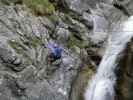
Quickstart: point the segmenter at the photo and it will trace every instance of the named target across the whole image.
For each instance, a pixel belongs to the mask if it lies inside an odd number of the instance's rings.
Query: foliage
[[[87,46],[88,44],[88,42],[86,41],[77,39],[74,35],[74,33],[71,33],[71,34],[70,38],[68,42],[68,47],[70,48],[74,48],[72,47],[76,46],[80,48],[83,48]]]
[[[36,48],[39,44],[40,46],[42,42],[40,37],[33,36],[27,35],[29,34],[25,34],[21,37],[21,41],[26,45],[30,47]]]
[[[76,46],[81,47],[81,41],[80,41],[77,39],[72,35],[71,34],[70,40],[68,42],[68,47],[71,48],[76,45]]]
[[[30,8],[31,8],[32,12],[36,14],[43,15],[51,14],[55,11],[55,7],[52,5],[54,4],[52,4],[47,0],[23,0],[23,3]]]
[[[59,16],[55,15],[51,15],[46,17],[50,18],[48,19],[50,20],[55,24],[58,22],[59,18]]]
[[[19,39],[15,39],[11,40],[8,41],[9,44],[16,52],[17,53],[19,54],[24,57],[22,58],[25,58],[25,63],[28,64],[33,64],[31,63],[35,62],[34,58],[32,57],[30,53],[32,49],[33,50],[34,50],[36,56],[36,52],[38,51],[36,51],[38,47],[42,44],[41,38],[38,37],[30,34],[23,34],[25,35],[21,35]]]

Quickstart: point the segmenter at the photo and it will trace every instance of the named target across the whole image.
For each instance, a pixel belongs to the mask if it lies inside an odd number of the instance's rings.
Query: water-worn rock
[[[90,9],[91,8],[95,8],[96,6],[96,4],[104,2],[102,3],[108,3],[108,4],[112,3],[112,0],[63,0],[67,5],[69,8],[79,13],[81,13]]]
[[[36,100],[69,100],[69,96],[71,89],[71,85],[78,72],[78,70],[80,67],[80,60],[78,56],[63,47],[62,47],[64,50],[62,59],[58,64],[48,65],[46,59],[48,51],[46,47],[47,47],[47,43],[50,38],[51,40],[50,34],[51,30],[56,28],[54,24],[48,18],[44,17],[36,17],[30,13],[29,13],[27,8],[24,6],[17,5],[7,6],[5,5],[0,7],[0,94],[1,100]],[[58,39],[64,40],[60,43],[64,45],[67,41],[69,37],[69,32],[67,29],[63,28],[59,28],[56,35]],[[70,60],[68,61],[65,60]]]

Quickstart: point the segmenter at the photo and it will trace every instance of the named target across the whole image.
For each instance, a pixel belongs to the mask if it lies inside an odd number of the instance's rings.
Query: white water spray
[[[86,91],[85,96],[85,100],[114,100],[114,87],[116,79],[116,77],[114,71],[116,67],[117,63],[116,59],[117,60],[119,56],[119,55],[124,49],[127,43],[133,36],[133,16],[131,16],[127,21],[122,24],[122,29],[119,30],[121,31],[113,32],[109,38],[108,45],[104,56],[99,66],[98,70],[96,74],[92,79],[91,84],[90,82],[89,86]]]

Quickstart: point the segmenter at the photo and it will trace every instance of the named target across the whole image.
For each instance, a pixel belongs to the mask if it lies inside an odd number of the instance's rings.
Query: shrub
[[[32,12],[38,15],[43,15],[52,14],[55,10],[54,5],[53,7],[53,3],[52,5],[48,0],[23,0],[23,3],[30,8]]]

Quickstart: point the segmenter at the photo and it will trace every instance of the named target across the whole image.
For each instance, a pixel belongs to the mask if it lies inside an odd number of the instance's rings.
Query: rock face
[[[48,65],[46,60],[48,49],[42,45],[47,45],[47,42],[50,37],[49,34],[50,36],[49,30],[45,27],[53,28],[54,24],[48,19],[44,17],[36,17],[31,14],[32,13],[27,12],[25,7],[23,6],[7,6],[3,5],[5,6],[1,6],[0,11],[0,80],[1,80],[0,84],[0,88],[1,94],[0,96],[1,100],[36,100],[68,100],[69,95],[71,88],[71,84],[76,75],[81,64],[79,57],[74,53],[72,53],[67,49],[66,48],[62,56],[62,63],[59,65]],[[64,30],[59,29],[57,32],[58,37],[61,38],[68,38],[64,35],[69,36],[69,31],[64,29]]]
[[[131,41],[128,45],[126,50],[125,51],[124,57],[122,58],[120,62],[120,66],[117,71],[118,78],[116,91],[117,93],[116,100],[121,100],[119,99],[124,100],[131,100],[133,97],[132,88],[133,90],[132,86],[133,86],[132,78],[133,80],[132,71],[133,71],[132,66],[132,55],[133,57],[132,52],[132,43]]]
[[[83,94],[88,81],[94,72],[102,57],[104,53],[104,49],[106,46],[107,39],[109,34],[114,31],[117,31],[117,27],[121,21],[128,19],[126,18],[133,13],[132,6],[132,0],[67,0],[49,0],[52,4],[54,1],[55,8],[57,9],[54,13],[46,15],[41,16],[37,16],[32,13],[32,10],[27,7],[23,4],[23,0],[0,0],[0,100],[83,100]],[[117,93],[116,100],[132,100],[132,49],[130,45],[126,57],[127,58],[122,65],[117,71],[118,77],[121,76],[116,89]],[[59,44],[63,49],[62,59],[58,60],[51,65],[47,63],[47,58],[48,52],[47,45],[48,41],[53,41]],[[56,8],[59,2],[62,7],[67,8],[68,11],[60,11],[58,7]],[[122,99],[119,97],[123,97]]]
[[[105,3],[109,4],[112,3],[112,0],[63,0],[61,1],[65,2],[68,7],[73,10],[79,13],[81,13],[90,9],[91,8],[96,8],[96,4],[101,3]]]

